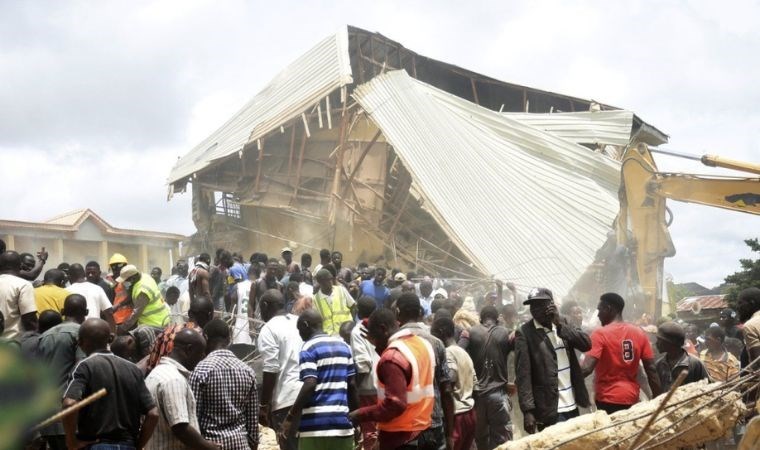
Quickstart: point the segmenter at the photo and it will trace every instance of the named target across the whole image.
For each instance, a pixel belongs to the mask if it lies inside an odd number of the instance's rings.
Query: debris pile
[[[602,450],[627,450],[638,435],[644,433],[637,443],[636,449],[676,449],[699,445],[719,438],[730,432],[746,410],[736,383],[709,383],[702,381],[679,387],[651,426],[645,430],[645,426],[664,398],[664,394],[650,401],[640,403],[627,410],[608,415],[603,410],[546,428],[541,432],[501,446],[499,450],[587,450],[591,448]]]

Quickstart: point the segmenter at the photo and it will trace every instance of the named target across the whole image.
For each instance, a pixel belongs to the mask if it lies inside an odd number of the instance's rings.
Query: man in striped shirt
[[[304,342],[300,355],[300,377],[303,385],[295,402],[289,412],[281,432],[285,437],[294,432],[294,428],[298,427],[299,437],[299,450],[352,450],[354,443],[354,427],[348,417],[349,410],[353,410],[359,407],[358,394],[354,381],[355,371],[352,355],[349,346],[339,338],[324,334],[321,315],[316,311],[311,309],[306,311],[299,317],[297,327]]]
[[[578,406],[586,407],[590,406],[589,398],[583,379],[582,372],[575,353],[576,349],[584,352],[591,349],[591,338],[580,329],[569,324],[566,319],[561,318],[554,302],[552,292],[545,288],[535,288],[529,294],[524,304],[529,305],[532,319],[522,325],[516,333],[515,347],[516,357],[516,379],[520,406],[524,414],[524,425],[526,432],[533,433],[553,424],[579,416]]]

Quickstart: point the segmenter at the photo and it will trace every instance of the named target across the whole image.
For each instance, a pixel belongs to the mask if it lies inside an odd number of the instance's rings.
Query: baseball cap
[[[281,250],[281,254],[284,253],[293,253],[292,251],[289,247],[285,247]]]
[[[119,277],[117,277],[116,282],[119,283],[124,283],[124,281],[139,273],[139,272],[135,266],[131,264],[128,264],[121,269]]]
[[[553,295],[550,289],[544,288],[533,288],[529,293],[526,299],[523,303],[524,305],[528,305],[535,300],[553,300]]]
[[[405,274],[401,272],[399,272],[394,276],[394,280],[396,281],[400,281],[402,282],[407,280],[407,278]]]

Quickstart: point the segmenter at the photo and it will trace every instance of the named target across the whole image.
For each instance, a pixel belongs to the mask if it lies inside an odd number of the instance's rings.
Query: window
[[[240,219],[241,217],[240,204],[231,193],[214,192],[215,208],[215,214],[236,219]]]

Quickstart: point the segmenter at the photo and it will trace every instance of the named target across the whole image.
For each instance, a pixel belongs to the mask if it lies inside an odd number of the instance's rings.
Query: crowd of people
[[[47,256],[44,250],[35,255],[7,251],[0,240],[0,333],[3,345],[17,347],[22,356],[48,365],[60,391],[61,408],[72,407],[104,387],[108,395],[27,437],[29,449],[257,449],[263,426],[275,430],[280,450],[398,449],[413,450],[490,450],[525,433],[532,433],[597,409],[612,414],[668,390],[682,371],[688,371],[684,383],[706,380],[724,383],[760,357],[760,288],[742,290],[735,310],[722,310],[720,321],[704,329],[664,318],[655,325],[634,324],[624,321],[625,299],[617,293],[604,293],[593,306],[555,298],[550,288],[538,287],[521,296],[513,284],[494,281],[493,290],[473,299],[463,286],[419,274],[363,263],[348,268],[339,251],[321,250],[316,268],[307,252],[296,263],[290,248],[284,248],[277,259],[258,252],[248,258],[223,250],[179,261],[165,280],[160,267],[143,274],[121,254],[112,255],[106,275],[97,262],[73,262],[43,271]]]

